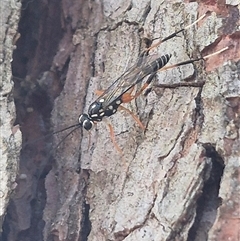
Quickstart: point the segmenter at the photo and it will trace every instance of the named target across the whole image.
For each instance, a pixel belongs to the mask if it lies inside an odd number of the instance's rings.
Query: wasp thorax
[[[91,120],[87,114],[83,114],[79,116],[79,123],[82,127],[83,126],[84,129],[89,130],[91,129],[93,125],[93,121]]]
[[[103,116],[104,116],[104,111],[102,107],[102,103],[104,102],[104,99],[99,100],[101,101],[97,101],[93,103],[89,106],[88,113],[89,117],[94,121],[101,121]]]

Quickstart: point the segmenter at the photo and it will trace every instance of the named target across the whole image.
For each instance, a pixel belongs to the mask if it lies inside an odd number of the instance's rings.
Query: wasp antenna
[[[75,128],[68,133],[56,146],[55,149],[57,149],[67,138],[69,136],[76,130],[79,129],[79,125],[75,125],[75,127]],[[68,128],[64,129],[64,130],[68,130],[66,129]],[[74,127],[74,126],[70,126],[73,127]],[[57,133],[59,133],[58,131]]]
[[[74,130],[77,130],[75,129],[79,128],[79,124],[74,124],[76,125],[72,125],[57,131],[49,133],[50,134],[45,135],[42,137],[36,139],[32,141],[29,141],[23,144],[22,147],[23,148],[24,148],[30,144],[33,144],[48,138],[54,135],[65,131],[69,129],[74,128]],[[75,128],[73,127],[77,127]]]
[[[77,124],[75,124],[62,129],[51,133],[46,136],[46,137],[49,136],[60,133],[67,130],[75,127],[79,127],[79,123]]]

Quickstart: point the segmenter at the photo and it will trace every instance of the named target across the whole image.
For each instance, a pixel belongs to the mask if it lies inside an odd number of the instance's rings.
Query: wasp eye
[[[87,131],[91,129],[93,125],[93,122],[88,119],[89,120],[85,120],[83,123],[83,126]]]
[[[79,124],[85,128],[86,130],[90,130],[92,128],[93,124],[93,123],[90,118],[87,114],[83,114],[79,116]]]

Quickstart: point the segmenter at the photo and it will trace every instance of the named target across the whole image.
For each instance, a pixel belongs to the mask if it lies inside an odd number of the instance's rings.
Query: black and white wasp
[[[157,59],[150,63],[143,63],[145,57],[141,57],[138,63],[130,68],[115,81],[101,96],[90,105],[88,110],[88,114],[84,114],[80,115],[79,120],[79,124],[85,128],[86,130],[90,130],[92,127],[94,122],[102,121],[103,117],[108,117],[116,113],[118,108],[122,103],[126,103],[137,97],[147,86],[151,81],[155,75],[157,71],[166,65],[171,57],[170,53],[157,58]],[[141,89],[140,91],[132,95],[132,91],[134,86],[142,82],[143,79],[149,75],[150,75],[145,85]]]
[[[82,127],[88,131],[92,129],[94,123],[101,122],[104,117],[109,117],[116,113],[119,108],[127,109],[121,106],[122,103],[126,103],[136,98],[150,85],[154,78],[157,72],[173,68],[179,66],[189,64],[201,60],[205,60],[212,56],[220,53],[229,48],[227,47],[222,49],[212,54],[202,57],[178,63],[170,66],[166,66],[171,57],[171,54],[165,54],[149,63],[148,55],[150,50],[158,46],[162,43],[176,36],[180,33],[188,29],[197,23],[208,15],[209,15],[210,11],[208,11],[194,22],[191,24],[185,27],[163,39],[158,41],[150,47],[143,52],[140,56],[136,64],[135,64],[129,68],[108,87],[89,107],[87,113],[80,114],[77,124],[70,126],[62,130],[53,133],[58,133],[68,129],[74,128],[64,139],[72,133],[76,128]],[[134,114],[127,110],[134,118],[143,129],[144,127]],[[132,94],[134,88],[141,84],[140,90]],[[142,82],[146,79],[145,83]]]

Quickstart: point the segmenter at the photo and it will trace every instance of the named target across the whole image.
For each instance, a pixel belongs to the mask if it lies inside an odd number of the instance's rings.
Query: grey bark
[[[213,6],[194,2],[172,1],[146,1],[101,2],[79,1],[74,2],[62,1],[61,6],[53,1],[46,4],[35,1],[28,13],[34,16],[36,9],[44,11],[45,15],[39,15],[38,23],[34,23],[33,37],[27,40],[37,46],[28,51],[19,51],[17,56],[24,56],[29,60],[24,73],[20,71],[21,61],[15,63],[15,72],[25,79],[20,85],[27,89],[27,97],[23,101],[21,96],[17,99],[22,129],[25,136],[19,175],[27,175],[25,182],[19,182],[16,194],[12,198],[11,210],[7,216],[5,225],[10,231],[4,233],[11,240],[192,240],[224,240],[238,237],[239,199],[237,186],[239,182],[239,109],[240,100],[239,67],[239,7],[236,3],[220,4]],[[49,140],[41,139],[37,142],[32,140],[43,136],[50,132],[49,126],[52,125],[55,131],[77,122],[79,114],[87,111],[88,107],[96,98],[95,90],[99,89],[104,90],[130,66],[136,62],[143,47],[142,38],[163,38],[196,20],[198,16],[213,8],[216,12],[188,30],[158,47],[152,54],[160,55],[172,53],[171,64],[209,54],[223,47],[232,45],[232,48],[216,57],[190,65],[158,73],[153,90],[147,97],[141,96],[125,106],[138,116],[147,129],[142,131],[131,116],[121,111],[100,123],[89,133],[80,129],[74,132],[58,146],[65,134],[61,133]],[[108,128],[109,122],[113,125],[117,142],[124,154],[118,153],[111,140]],[[168,84],[169,88],[159,88],[160,84]],[[23,41],[18,47],[28,46]],[[49,123],[50,111],[52,116]],[[25,213],[19,212],[24,208]]]
[[[19,156],[21,145],[21,133],[18,125],[15,125],[16,114],[13,96],[13,84],[11,72],[11,67],[12,55],[15,45],[15,43],[18,37],[17,30],[21,5],[19,1],[2,1],[0,7],[1,22],[0,35],[0,71],[1,75],[0,90],[0,109],[1,107],[0,124],[0,165],[0,225],[2,227],[10,197],[16,186],[16,178],[18,167]]]

